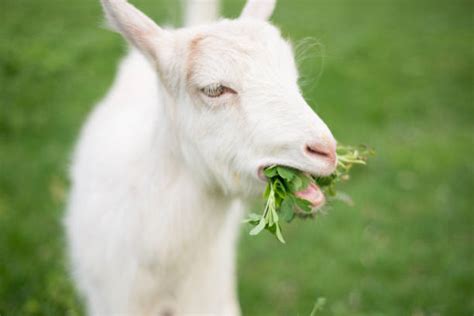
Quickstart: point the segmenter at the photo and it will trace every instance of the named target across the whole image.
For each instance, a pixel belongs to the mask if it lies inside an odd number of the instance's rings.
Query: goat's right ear
[[[240,17],[246,17],[258,19],[263,20],[268,20],[272,15],[276,5],[276,0],[248,0],[242,12]]]
[[[125,0],[101,0],[102,5],[109,25],[116,31],[122,34],[129,42],[143,53],[150,59],[159,66],[165,63],[164,58],[171,50],[171,35],[162,29],[152,20],[132,5]]]

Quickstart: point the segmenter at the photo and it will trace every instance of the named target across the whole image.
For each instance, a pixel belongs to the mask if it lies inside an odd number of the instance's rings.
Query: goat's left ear
[[[248,0],[242,12],[240,17],[260,19],[261,20],[268,20],[271,16],[275,8],[276,4],[276,0]]]
[[[165,64],[165,60],[171,49],[171,35],[167,32],[159,27],[156,23],[136,8],[125,0],[101,0],[108,23],[114,30],[120,33],[133,45],[159,66]]]

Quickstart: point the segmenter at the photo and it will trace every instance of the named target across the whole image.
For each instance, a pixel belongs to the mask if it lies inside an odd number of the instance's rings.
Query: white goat
[[[328,175],[335,167],[335,141],[328,128],[303,99],[297,84],[298,75],[290,44],[282,38],[278,29],[266,21],[275,7],[275,0],[249,0],[240,18],[173,30],[164,30],[125,0],[101,0],[109,23],[135,47],[122,62],[116,81],[108,95],[94,110],[83,130],[75,154],[71,173],[72,185],[66,222],[73,276],[80,291],[85,297],[89,315],[240,315],[236,291],[234,257],[238,233],[246,201],[261,193],[265,184],[261,171],[263,167],[275,164],[288,165],[317,175]],[[190,18],[194,25],[203,20]]]

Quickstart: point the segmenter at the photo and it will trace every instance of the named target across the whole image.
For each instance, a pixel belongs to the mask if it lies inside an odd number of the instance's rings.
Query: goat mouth
[[[268,179],[265,175],[264,171],[268,168],[275,166],[280,166],[289,168],[301,171],[302,172],[308,176],[309,176],[314,179],[324,175],[312,173],[308,171],[294,166],[284,164],[280,164],[277,163],[273,164],[269,164],[260,166],[257,171],[257,175],[258,179],[265,183],[268,182]]]
[[[310,202],[314,211],[320,208],[324,205],[326,200],[325,196],[323,192],[316,182],[317,181],[312,181],[306,188],[300,191],[293,193],[298,197],[307,201]],[[265,176],[264,171],[267,168],[273,165],[265,165],[267,166],[262,166],[258,168],[257,174],[259,179],[264,182],[268,182],[268,178]],[[319,176],[305,171],[301,170],[312,179],[314,179]],[[299,170],[298,168],[286,166],[292,168]]]

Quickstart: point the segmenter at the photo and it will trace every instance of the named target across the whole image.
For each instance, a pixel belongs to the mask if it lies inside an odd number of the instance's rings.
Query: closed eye
[[[226,94],[236,94],[238,93],[234,90],[221,84],[212,84],[200,89],[200,91],[208,97],[213,98],[217,98]]]

